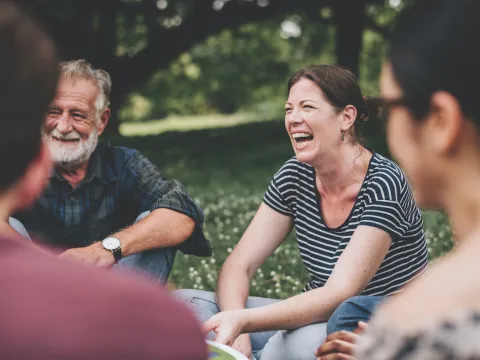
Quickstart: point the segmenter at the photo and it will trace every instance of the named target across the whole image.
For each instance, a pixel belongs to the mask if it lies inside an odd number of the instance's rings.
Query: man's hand
[[[242,334],[245,325],[244,322],[244,310],[227,310],[229,311],[224,311],[212,316],[209,320],[204,323],[204,332],[206,335],[209,331],[213,331],[217,333],[215,340],[215,342],[232,346],[234,342],[240,334]]]
[[[105,249],[100,242],[91,245],[87,247],[81,248],[73,248],[68,250],[64,252],[60,255],[61,258],[65,258],[74,259],[90,263],[99,267],[108,268],[112,266],[115,262],[114,256],[112,252]]]
[[[252,350],[250,338],[249,334],[243,334],[239,336],[238,336],[234,342],[233,341],[232,347],[243,354],[244,355],[249,359],[251,360],[252,358]]]
[[[359,326],[354,332],[346,331],[340,331],[330,334],[326,339],[324,344],[318,348],[315,354],[317,356],[317,360],[354,360],[353,354],[359,336],[368,326],[365,322],[360,321]]]

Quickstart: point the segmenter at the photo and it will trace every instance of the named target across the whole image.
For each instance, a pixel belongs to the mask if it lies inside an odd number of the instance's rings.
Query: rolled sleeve
[[[167,181],[170,190],[154,201],[150,209],[152,211],[161,208],[169,209],[186,215],[193,219],[197,225],[201,227],[203,224],[204,217],[201,209],[188,194],[182,184],[175,180]]]
[[[212,256],[212,251],[211,244],[205,237],[203,233],[203,224],[204,218],[202,210],[191,198],[182,184],[176,180],[167,180],[151,162],[144,156],[136,151],[132,156],[127,159],[124,166],[122,177],[122,184],[132,200],[139,208],[139,212],[148,211],[152,211],[162,208],[178,212],[188,216],[195,221],[195,229],[191,236],[184,242],[178,246],[179,250],[185,253],[200,256]]]

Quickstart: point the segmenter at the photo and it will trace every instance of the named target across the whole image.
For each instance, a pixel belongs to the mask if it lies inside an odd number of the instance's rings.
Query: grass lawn
[[[258,122],[254,117],[239,121],[242,125],[233,126],[235,121],[227,121],[228,127],[186,131],[186,127],[176,131],[164,132],[156,135],[138,136],[141,132],[138,126],[143,125],[145,131],[150,125],[150,132],[156,125],[159,129],[161,124],[136,124],[137,128],[124,125],[123,130],[125,137],[112,139],[112,143],[139,149],[164,171],[165,176],[178,179],[186,186],[189,192],[205,211],[205,234],[213,241],[215,255],[211,258],[198,258],[181,254],[177,255],[171,279],[176,287],[214,290],[218,272],[223,262],[243,233],[261,202],[264,193],[272,177],[287,159],[294,155],[281,121]],[[259,270],[251,285],[251,295],[283,298],[299,292],[308,278],[300,259],[293,234],[292,233]],[[434,258],[451,248],[451,237],[449,225],[444,217],[438,213],[426,212],[425,219],[430,257]],[[367,137],[367,145],[382,154],[386,154],[385,145],[377,129],[369,129],[378,135]],[[221,117],[214,117],[211,123],[218,121]]]
[[[135,136],[156,135],[170,131],[187,131],[230,127],[254,122],[266,121],[260,116],[255,114],[243,113],[237,113],[229,115],[218,114],[206,115],[184,116],[170,116],[164,119],[145,122],[134,122],[121,124],[120,129],[120,133],[125,136]]]

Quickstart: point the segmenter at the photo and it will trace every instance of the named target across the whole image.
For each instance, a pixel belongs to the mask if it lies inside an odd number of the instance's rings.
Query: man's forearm
[[[121,244],[123,257],[148,250],[171,247],[179,245],[191,236],[195,227],[195,221],[187,215],[168,209],[161,208],[153,211],[143,219],[123,230],[113,235],[119,239]]]

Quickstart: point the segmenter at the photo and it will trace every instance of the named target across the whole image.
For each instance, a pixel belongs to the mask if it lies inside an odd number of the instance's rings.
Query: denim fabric
[[[358,326],[358,322],[361,321],[368,322],[376,307],[388,297],[385,296],[356,296],[346,300],[340,304],[331,316],[327,324],[327,335],[341,330],[354,331]]]
[[[250,337],[254,359],[259,360],[315,360],[314,354],[318,347],[323,344],[326,337],[326,323],[319,323],[306,326],[295,330],[287,331],[271,331],[251,333]],[[175,290],[173,295],[188,304],[192,309],[197,317],[202,323],[220,311],[215,299],[215,295],[213,292],[198,290]],[[281,300],[256,297],[249,297],[247,301],[246,308],[252,308],[259,307],[275,303]],[[207,339],[214,340],[215,334],[211,332],[207,335]]]
[[[176,248],[164,248],[162,249],[157,249],[131,255],[120,260],[118,264],[114,265],[114,268],[119,271],[130,271],[132,270],[150,277],[163,284],[166,282],[171,271],[176,253]],[[21,222],[14,218],[9,218],[9,223],[12,228],[27,239],[30,240],[30,237],[25,227]],[[135,222],[139,221],[148,215],[151,212],[147,211],[139,215],[135,221]]]

